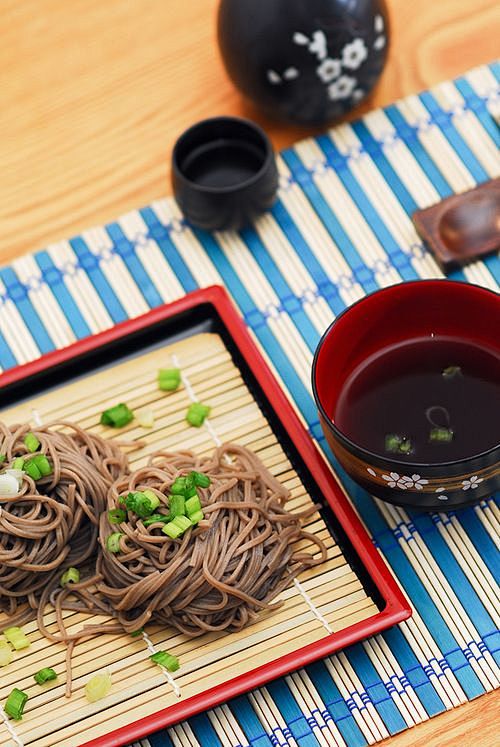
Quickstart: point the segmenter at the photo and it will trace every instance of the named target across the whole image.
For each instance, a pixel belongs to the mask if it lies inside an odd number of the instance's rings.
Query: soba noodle
[[[23,439],[30,430],[40,442],[39,452],[46,455],[52,467],[52,474],[35,481],[24,473],[19,494],[13,497],[0,496],[0,612],[8,617],[2,617],[2,627],[22,624],[43,612],[42,599],[58,587],[62,570],[71,566],[77,567],[89,560],[95,563],[99,518],[106,506],[106,496],[112,482],[127,470],[127,458],[116,445],[69,423],[62,422],[32,429],[29,425],[16,425],[9,427],[0,422],[0,451],[5,457],[4,464],[9,465],[17,457],[31,457]]]
[[[255,619],[260,612],[276,605],[270,603],[301,571],[325,559],[326,551],[322,541],[302,529],[302,521],[316,510],[312,507],[301,514],[292,514],[284,507],[289,493],[269,472],[254,453],[238,445],[223,445],[209,458],[198,458],[191,452],[155,454],[149,465],[116,482],[108,494],[108,508],[116,508],[120,495],[150,489],[159,497],[167,514],[169,489],[176,477],[194,470],[210,476],[210,488],[198,489],[205,517],[196,528],[190,529],[179,539],[169,539],[161,530],[164,525],[159,522],[146,527],[141,519],[131,512],[119,528],[124,535],[120,541],[120,553],[114,554],[106,551],[106,538],[118,528],[110,524],[106,513],[101,516],[100,535],[102,551],[98,561],[98,574],[104,578],[98,585],[99,592],[111,605],[120,624],[129,632],[139,629],[151,620],[174,626],[188,636],[197,636],[209,631],[237,631]],[[317,550],[314,556],[311,549],[297,548],[299,540]]]

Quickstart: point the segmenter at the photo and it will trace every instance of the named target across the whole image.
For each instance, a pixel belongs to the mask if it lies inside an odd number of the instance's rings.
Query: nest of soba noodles
[[[31,431],[41,443],[37,453],[45,454],[52,468],[51,474],[35,481],[26,474],[19,474],[19,492],[13,496],[0,496],[0,608],[2,627],[20,625],[37,616],[40,629],[44,632],[43,613],[46,602],[60,585],[61,573],[70,566],[78,568],[90,560],[94,565],[98,546],[99,519],[106,507],[107,494],[112,483],[128,470],[128,459],[118,446],[71,423],[62,422],[34,428],[26,424],[9,426],[0,422],[0,453],[5,456],[2,468],[8,468],[16,457],[33,457],[24,442],[25,436]]]
[[[121,497],[135,491],[151,490],[159,497],[161,504],[157,512],[168,514],[170,487],[176,478],[195,471],[207,474],[211,482],[209,488],[197,488],[205,517],[177,540],[164,535],[160,521],[145,527],[143,519],[128,510],[126,520],[118,526],[110,523],[107,513],[101,514],[100,531],[101,550],[97,567],[99,597],[113,608],[115,620],[128,632],[136,631],[151,621],[171,625],[189,636],[196,636],[209,631],[237,631],[254,620],[261,612],[273,606],[272,601],[300,572],[326,559],[326,549],[321,540],[303,529],[303,521],[316,510],[314,506],[300,514],[292,513],[285,508],[289,493],[269,472],[255,454],[245,448],[231,444],[218,447],[211,457],[198,457],[191,452],[160,453],[152,457],[148,465],[117,481],[108,493],[108,509],[119,508]],[[123,534],[117,554],[106,550],[107,537],[118,530]]]

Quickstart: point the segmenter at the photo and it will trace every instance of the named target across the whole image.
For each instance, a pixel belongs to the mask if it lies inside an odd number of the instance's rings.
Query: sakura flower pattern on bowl
[[[492,448],[454,461],[427,463],[420,463],[415,459],[398,459],[398,455],[374,453],[356,443],[339,429],[333,419],[334,404],[354,366],[390,343],[436,332],[459,336],[468,343],[485,345],[500,357],[500,297],[491,291],[473,285],[447,280],[423,280],[395,285],[379,290],[355,303],[338,316],[322,337],[315,353],[312,372],[312,386],[319,414],[319,421],[327,442],[341,466],[360,485],[373,495],[390,503],[415,509],[440,510],[455,509],[478,501],[500,490],[500,424],[498,428],[498,441]]]

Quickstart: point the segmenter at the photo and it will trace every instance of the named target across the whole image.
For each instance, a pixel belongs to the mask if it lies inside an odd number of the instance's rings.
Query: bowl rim
[[[221,115],[206,118],[193,123],[178,136],[173,146],[171,160],[173,173],[192,189],[200,193],[219,195],[227,195],[248,187],[257,182],[270,168],[275,157],[273,146],[269,137],[262,127],[249,118],[227,115]],[[259,136],[264,147],[262,164],[256,172],[244,180],[231,185],[223,186],[208,186],[192,180],[183,171],[179,162],[179,150],[185,139],[195,131],[219,122],[223,122],[245,126]]]
[[[485,451],[456,460],[439,462],[427,462],[405,461],[379,454],[361,446],[351,439],[337,427],[322,405],[318,392],[316,382],[316,373],[319,355],[324,343],[338,320],[353,308],[363,303],[373,296],[390,292],[397,288],[412,286],[419,284],[434,285],[445,283],[472,289],[479,291],[488,296],[500,298],[499,294],[478,284],[444,278],[433,278],[404,281],[384,287],[365,295],[341,311],[329,325],[321,337],[314,352],[311,374],[312,389],[315,402],[320,414],[339,439],[348,445],[350,449],[361,454],[366,461],[375,462],[385,461],[389,464],[406,468],[442,468],[466,464],[473,460],[487,457],[500,448],[500,442]]]

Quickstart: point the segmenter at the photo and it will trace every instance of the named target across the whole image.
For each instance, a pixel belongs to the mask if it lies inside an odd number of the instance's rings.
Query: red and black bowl
[[[447,280],[421,280],[387,287],[361,299],[339,315],[324,334],[315,352],[312,371],[312,385],[322,427],[328,443],[340,464],[354,480],[373,495],[396,505],[427,510],[445,510],[466,505],[491,495],[500,488],[500,423],[496,423],[497,437],[491,448],[467,456],[453,461],[424,463],[394,454],[375,453],[357,443],[339,428],[335,421],[336,404],[352,372],[373,356],[395,345],[437,336],[450,337],[487,350],[500,360],[500,298],[496,293],[474,285]],[[497,393],[500,398],[500,380]]]

